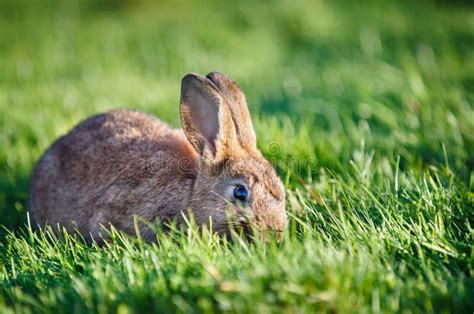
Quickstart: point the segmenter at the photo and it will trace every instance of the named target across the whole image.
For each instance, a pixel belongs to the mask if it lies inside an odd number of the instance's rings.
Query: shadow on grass
[[[27,223],[28,195],[30,177],[25,175],[19,175],[12,177],[2,175],[0,178],[0,226],[4,226],[11,230],[15,230],[26,223]],[[0,227],[0,238],[3,238],[5,234],[5,230]]]

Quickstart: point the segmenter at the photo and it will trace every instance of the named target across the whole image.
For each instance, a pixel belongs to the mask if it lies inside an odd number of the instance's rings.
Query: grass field
[[[0,313],[27,313],[116,312],[121,313],[172,312],[333,312],[473,313],[474,307],[474,6],[464,3],[417,1],[359,4],[313,1],[231,2],[163,2],[157,4],[146,1],[52,1],[0,0],[0,225],[6,226],[0,232]],[[159,244],[149,244],[114,233],[114,240],[106,247],[88,246],[67,234],[60,240],[47,231],[33,233],[25,227],[29,178],[35,162],[52,141],[85,117],[117,107],[130,107],[153,113],[177,127],[180,79],[187,72],[207,73],[215,69],[227,73],[240,83],[249,100],[260,148],[277,168],[286,188],[290,227],[283,243],[225,243],[208,234],[175,231],[165,237],[158,231]]]

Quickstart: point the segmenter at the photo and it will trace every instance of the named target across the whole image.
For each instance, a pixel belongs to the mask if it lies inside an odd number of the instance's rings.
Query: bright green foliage
[[[150,312],[319,312],[434,312],[473,313],[474,304],[474,7],[467,2],[431,1],[351,3],[347,1],[204,2],[91,0],[51,1],[0,0],[0,223],[6,227],[0,231],[0,312],[96,312],[143,313]],[[228,73],[241,84],[250,104],[260,148],[277,168],[287,188],[287,209],[292,219],[283,243],[225,242],[208,233],[200,235],[193,229],[164,235],[158,230],[158,243],[148,244],[113,231],[113,241],[106,247],[87,246],[79,239],[64,234],[59,240],[47,230],[34,233],[25,227],[29,177],[35,162],[52,141],[85,117],[116,107],[131,107],[155,114],[178,127],[179,79],[190,70],[204,74],[213,70]]]

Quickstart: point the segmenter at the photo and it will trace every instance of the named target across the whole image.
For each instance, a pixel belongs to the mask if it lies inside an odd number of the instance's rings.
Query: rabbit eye
[[[243,202],[247,202],[249,193],[246,187],[242,185],[237,185],[234,189],[233,194],[235,199],[239,200]]]

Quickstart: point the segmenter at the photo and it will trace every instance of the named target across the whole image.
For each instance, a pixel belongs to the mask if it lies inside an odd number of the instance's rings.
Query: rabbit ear
[[[237,137],[241,146],[249,149],[256,150],[256,137],[247,104],[245,97],[238,84],[229,77],[222,73],[218,72],[211,72],[206,76],[219,90],[225,99],[229,107],[235,126],[237,134]]]
[[[191,73],[185,76],[182,80],[180,113],[182,126],[188,139],[198,153],[205,159],[209,159],[212,161],[217,161],[228,155],[231,149],[236,145],[237,141],[235,128],[230,111],[223,99],[216,86],[208,79],[197,74]]]

